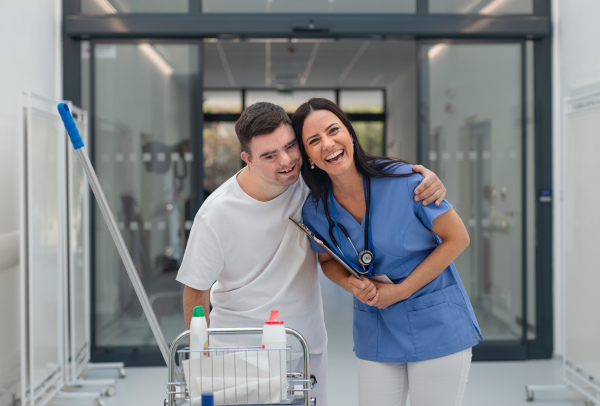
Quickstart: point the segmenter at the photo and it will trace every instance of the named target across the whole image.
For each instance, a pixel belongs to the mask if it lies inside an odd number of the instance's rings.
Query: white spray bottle
[[[279,312],[278,310],[271,311],[269,320],[265,322],[263,330],[262,341],[262,347],[266,349],[285,349],[287,345],[287,342],[285,330],[285,326],[283,321],[278,320]]]
[[[287,343],[284,321],[278,320],[279,314],[278,310],[271,311],[269,320],[264,323],[262,339],[262,347],[268,351],[269,367],[269,375],[271,379],[278,377],[269,387],[270,396],[274,396],[274,399],[279,399],[284,400],[287,396]]]
[[[207,356],[207,352],[203,352],[208,346],[208,337],[207,324],[203,307],[201,306],[196,306],[193,311],[193,316],[190,325],[190,342],[191,358],[194,359],[199,358],[202,356]]]

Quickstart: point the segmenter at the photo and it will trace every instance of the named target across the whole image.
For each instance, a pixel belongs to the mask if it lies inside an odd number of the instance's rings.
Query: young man
[[[327,335],[325,329],[316,255],[312,252],[307,238],[288,218],[301,221],[302,208],[309,191],[300,177],[301,155],[288,115],[281,107],[268,103],[257,103],[245,109],[235,127],[242,149],[241,157],[247,165],[210,195],[196,215],[177,280],[185,285],[183,302],[186,325],[189,329],[193,307],[200,305],[209,310],[209,297],[214,309],[205,315],[211,327],[260,327],[268,317],[271,310],[279,310],[281,319],[286,325],[299,331],[307,340],[310,351],[310,372],[315,375],[318,382],[310,396],[317,397],[319,405],[327,405]],[[416,193],[427,204],[445,197],[445,188],[433,173],[417,165],[414,169],[426,176]],[[237,347],[250,341],[240,341],[240,336],[213,336],[210,345]],[[297,353],[294,349],[293,358],[297,359]]]

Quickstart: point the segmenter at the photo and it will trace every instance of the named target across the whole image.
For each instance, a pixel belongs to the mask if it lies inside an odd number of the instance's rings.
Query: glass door
[[[527,42],[420,42],[419,47],[420,66],[419,95],[420,100],[419,149],[420,159],[440,176],[448,190],[447,198],[461,217],[470,234],[471,244],[455,262],[474,307],[485,341],[474,348],[474,359],[526,359],[526,341],[535,337],[535,291],[527,288],[535,275],[533,210],[527,210],[533,201],[533,148],[532,109],[527,100],[530,95],[528,46]]]
[[[90,65],[89,96],[92,119],[93,161],[99,178],[167,342],[171,342],[185,327],[182,315],[182,285],[175,279],[183,254],[192,219],[202,198],[199,194],[202,189],[194,186],[202,183],[201,157],[195,152],[201,149],[200,121],[201,117],[199,82],[200,42],[126,42],[98,43],[92,42],[89,53],[83,55],[84,62]],[[153,335],[100,212],[96,209],[93,216],[93,359],[106,361],[117,359],[136,365],[150,365],[162,362]]]

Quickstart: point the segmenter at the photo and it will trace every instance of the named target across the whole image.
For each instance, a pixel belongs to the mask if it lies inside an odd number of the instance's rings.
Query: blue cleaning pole
[[[156,316],[151,306],[144,288],[140,280],[132,260],[107,201],[92,165],[85,150],[84,145],[68,106],[65,102],[58,105],[58,110],[77,155],[86,173],[88,180],[105,220],[122,260],[142,307],[166,364],[169,365],[169,350]]]

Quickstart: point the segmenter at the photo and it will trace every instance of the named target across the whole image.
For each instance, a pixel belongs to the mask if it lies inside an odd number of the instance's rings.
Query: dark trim
[[[239,118],[241,115],[241,113],[220,113],[218,114],[204,113],[204,121],[207,122],[236,122]]]
[[[90,357],[93,358],[93,354],[96,349],[96,302],[97,298],[96,293],[96,225],[95,217],[96,213],[96,205],[94,199],[90,199],[90,233],[91,231],[90,242],[91,247],[90,254],[90,296],[91,304],[90,309],[91,313],[90,328]],[[95,41],[90,41],[89,48],[89,78],[90,82],[89,87],[89,129],[88,150],[90,161],[95,164],[95,110],[96,106],[95,99],[95,73]]]
[[[521,162],[522,184],[521,191],[522,195],[521,200],[522,220],[521,218],[522,240],[521,248],[522,252],[522,290],[521,294],[522,302],[522,341],[523,345],[527,346],[528,330],[528,261],[528,246],[527,241],[528,223],[527,221],[529,213],[527,212],[528,202],[528,186],[527,181],[528,177],[527,164],[527,142],[528,138],[527,129],[527,54],[526,41],[522,41],[521,46],[521,149],[522,147]]]
[[[132,346],[120,347],[92,347],[91,356],[91,362],[124,362],[125,366],[165,366],[165,361],[157,346]]]
[[[378,121],[385,121],[387,118],[385,113],[348,113],[347,115],[351,121],[371,122]],[[218,114],[204,113],[204,122],[235,122],[240,117],[241,113],[220,113]]]
[[[548,358],[552,356],[554,342],[553,337],[553,260],[552,256],[553,246],[553,203],[542,203],[536,201],[536,316],[537,334],[530,347],[528,358]],[[552,190],[553,183],[552,170],[552,72],[550,60],[552,60],[551,37],[534,42],[534,66],[535,74],[534,78],[535,110],[535,145],[536,197],[540,189]]]
[[[426,53],[423,50],[426,41],[419,40],[416,44],[416,63],[417,101],[416,122],[417,138],[417,163],[430,168],[429,155],[429,124],[428,86],[429,82],[428,77],[428,61]]]
[[[194,158],[191,165],[190,184],[190,206],[189,215],[193,218],[204,200],[203,165],[204,161],[203,152],[203,130],[204,124],[203,101],[203,95],[204,47],[202,41],[198,41],[198,54],[196,74],[192,76],[190,81],[191,99],[191,113],[190,145]]]
[[[387,91],[384,87],[383,92],[383,110],[385,115],[385,119],[383,121],[383,130],[382,151],[382,155],[384,156],[388,156],[387,153],[387,131],[388,127],[387,124],[388,122],[387,117],[388,109],[387,100],[388,102],[387,95]]]
[[[189,14],[201,14],[202,12],[202,0],[189,0],[189,6],[188,4],[189,10]]]
[[[551,16],[551,1],[549,0],[533,0],[533,13],[534,15],[543,16]]]
[[[519,360],[523,360],[527,359],[527,354],[526,347],[520,340],[508,341],[491,341],[487,340],[481,342],[473,348],[473,361],[496,361]]]
[[[516,15],[493,16],[473,15],[379,15],[346,15],[334,14],[330,15],[248,14],[120,14],[102,16],[88,15],[66,16],[65,21],[66,32],[73,38],[199,38],[209,37],[230,38],[234,37],[247,38],[251,37],[282,38],[292,37],[301,38],[353,38],[397,36],[415,36],[423,38],[434,38],[438,37],[451,38],[540,38],[550,35],[551,25],[550,16]],[[327,27],[328,31],[315,34],[294,32],[293,25],[312,20],[318,26]]]
[[[416,0],[416,13],[419,14],[428,14],[429,12],[429,0]]]

